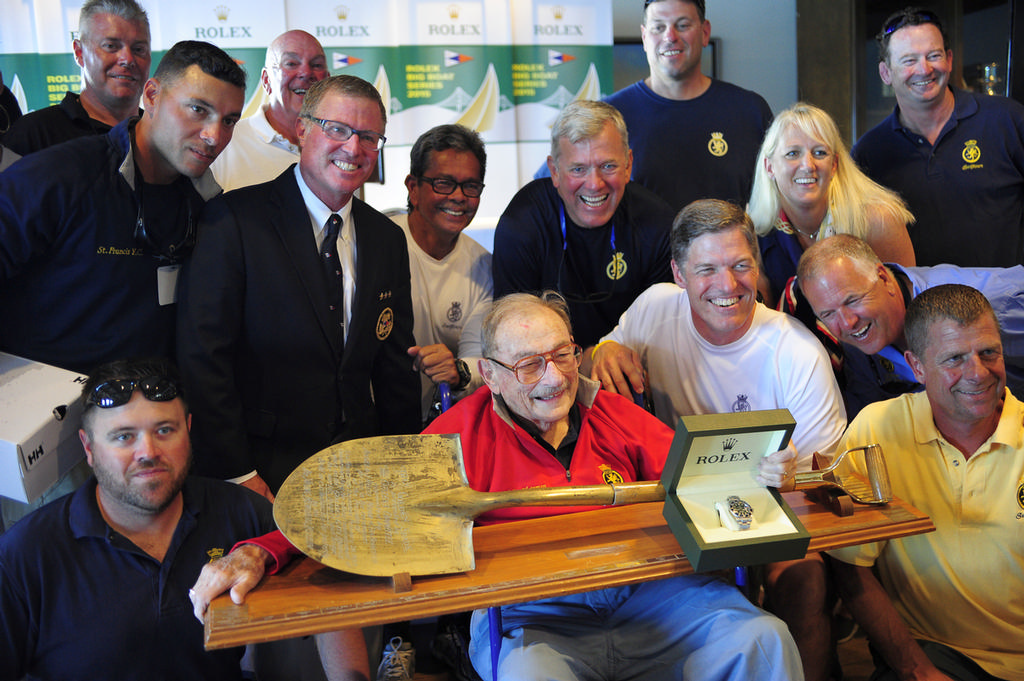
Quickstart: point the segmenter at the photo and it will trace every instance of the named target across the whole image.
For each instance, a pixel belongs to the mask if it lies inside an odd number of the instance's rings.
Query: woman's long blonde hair
[[[852,159],[831,116],[815,105],[799,102],[777,115],[767,132],[756,160],[753,187],[747,210],[759,235],[768,234],[773,227],[781,206],[779,191],[774,180],[768,175],[764,160],[774,155],[785,132],[792,127],[823,142],[832,152],[836,160],[836,169],[828,190],[828,198],[835,231],[866,239],[870,232],[871,208],[890,215],[902,223],[909,224],[915,219],[898,194],[873,181],[860,170]]]

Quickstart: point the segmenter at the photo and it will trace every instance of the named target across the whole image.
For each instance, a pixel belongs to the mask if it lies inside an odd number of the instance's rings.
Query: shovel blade
[[[464,514],[435,512],[422,509],[421,500],[468,488],[458,435],[409,435],[367,438],[335,444],[306,460],[289,476],[279,491],[274,506],[275,521],[286,538],[306,555],[330,567],[357,574],[375,576],[443,574],[469,571],[475,567],[472,539],[473,519]]]

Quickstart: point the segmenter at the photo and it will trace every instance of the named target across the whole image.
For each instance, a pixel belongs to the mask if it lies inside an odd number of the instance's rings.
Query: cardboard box
[[[777,490],[756,483],[757,466],[760,458],[786,447],[796,424],[787,409],[681,417],[662,477],[666,498],[663,515],[695,571],[702,572],[804,557],[811,537]],[[750,529],[734,530],[725,526],[715,506],[733,494],[748,502],[754,512]]]
[[[85,456],[77,434],[81,413],[78,399],[86,377],[72,372],[0,352],[0,495],[17,501],[33,502]]]

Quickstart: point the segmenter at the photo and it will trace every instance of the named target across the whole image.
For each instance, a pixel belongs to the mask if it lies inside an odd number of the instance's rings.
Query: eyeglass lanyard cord
[[[567,252],[567,231],[564,205],[560,200],[559,205],[559,212],[560,224],[563,246],[563,258]],[[610,244],[612,256],[616,253],[616,246],[615,225],[613,220],[611,224],[611,231]]]

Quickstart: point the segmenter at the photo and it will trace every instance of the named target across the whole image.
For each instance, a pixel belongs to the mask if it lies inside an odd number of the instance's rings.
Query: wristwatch
[[[470,382],[472,378],[468,365],[463,359],[456,359],[455,362],[456,369],[459,377],[459,381],[457,385],[453,386],[453,389],[457,391],[464,389]]]
[[[723,526],[733,530],[746,530],[750,528],[753,516],[753,512],[749,503],[735,495],[729,495],[724,503],[720,502],[716,503],[715,505],[719,512]]]

